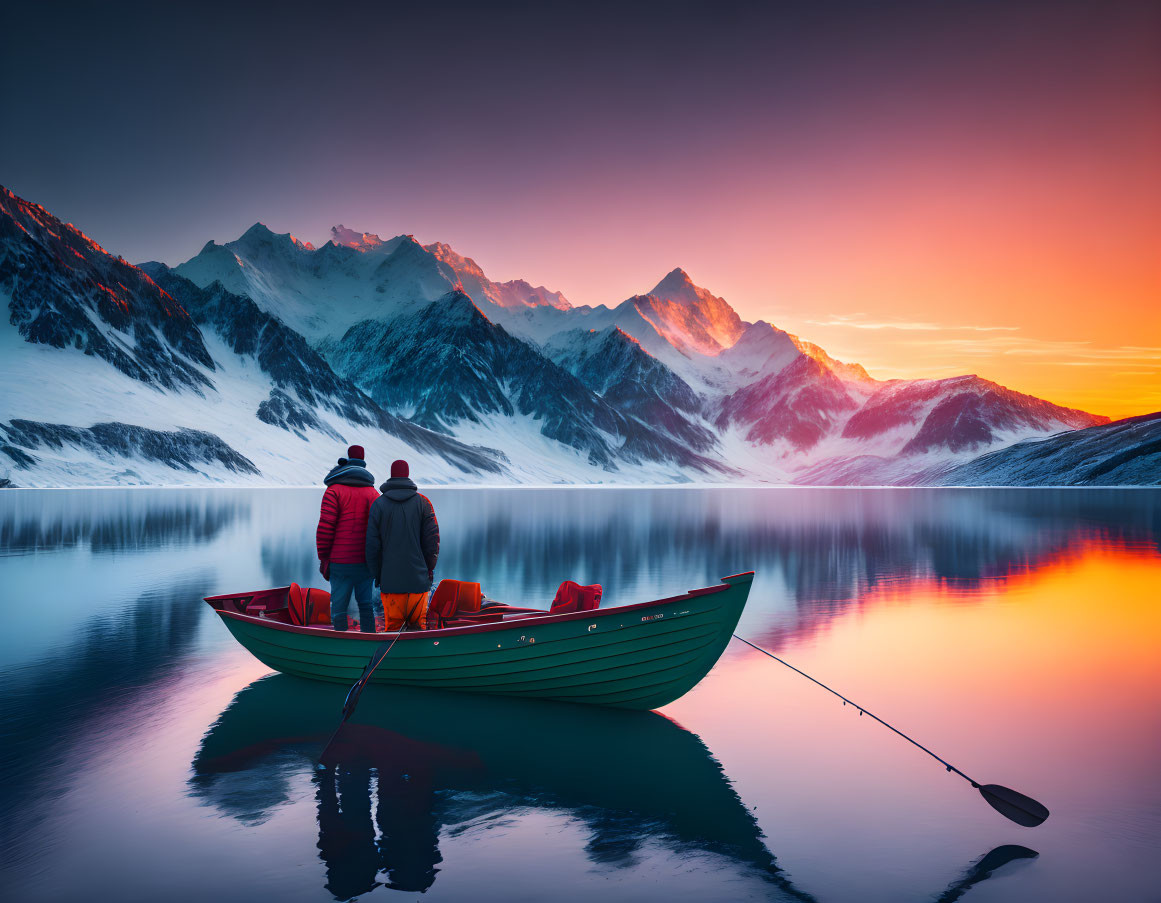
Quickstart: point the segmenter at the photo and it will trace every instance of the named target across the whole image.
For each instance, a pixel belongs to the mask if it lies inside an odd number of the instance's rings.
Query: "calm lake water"
[[[793,672],[735,642],[702,685],[658,713],[632,713],[371,687],[339,744],[358,765],[316,771],[314,760],[337,723],[345,689],[273,675],[232,640],[202,596],[300,581],[323,587],[313,557],[318,491],[8,491],[0,494],[0,576],[6,592],[0,641],[2,748],[0,887],[8,900],[404,900],[600,900],[1033,901],[1161,901],[1161,492],[1126,490],[434,490],[444,543],[438,576],[478,579],[489,596],[516,604],[546,605],[562,578],[605,584],[605,606],[659,598],[750,568],[758,572],[739,631],[891,721],[980,781],[1006,784],[1046,802],[1053,816],[1039,829],[1023,829],[1001,818],[961,779]]]

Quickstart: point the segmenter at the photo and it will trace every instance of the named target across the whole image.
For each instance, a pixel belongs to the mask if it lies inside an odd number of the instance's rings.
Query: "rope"
[[[734,633],[734,638],[777,661],[843,700],[844,704],[849,704],[858,709],[860,716],[866,714],[878,722],[917,747],[944,765],[949,772],[954,772],[969,782],[973,787],[978,789],[980,785],[967,775],[927,748],[868,710],[850,700],[846,697],[767,650]]]

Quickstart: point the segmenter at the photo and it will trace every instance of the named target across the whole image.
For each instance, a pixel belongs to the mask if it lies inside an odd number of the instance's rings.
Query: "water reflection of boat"
[[[761,830],[700,738],[660,714],[504,698],[481,698],[420,688],[368,688],[353,721],[341,730],[317,770],[313,763],[334,728],[344,689],[277,674],[263,678],[240,691],[204,739],[194,760],[191,793],[246,823],[259,823],[288,798],[293,777],[310,772],[315,786],[320,854],[327,868],[327,890],[342,900],[380,884],[420,892],[433,884],[440,862],[439,831],[526,807],[567,813],[591,832],[584,852],[594,865],[613,866],[629,860],[637,848],[651,842],[675,851],[713,853],[762,877],[789,899],[813,900],[792,885],[763,842]]]
[[[385,640],[399,640],[370,676],[373,682],[507,696],[528,697],[645,710],[665,705],[689,691],[708,673],[725,649],[747,601],[754,574],[750,572],[723,577],[719,584],[663,599],[609,608],[565,613],[519,609],[510,614],[475,613],[471,622],[452,621],[449,627],[395,634],[340,632],[292,617],[285,597],[291,588],[205,598],[235,638],[264,664],[283,673],[349,684],[360,676],[378,645]]]

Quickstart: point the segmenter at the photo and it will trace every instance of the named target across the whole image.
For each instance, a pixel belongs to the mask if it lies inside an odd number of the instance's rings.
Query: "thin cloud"
[[[955,338],[932,339],[927,343],[966,354],[995,354],[1038,357],[1056,357],[1058,360],[1046,360],[1041,362],[1052,364],[1085,365],[1121,361],[1146,366],[1161,365],[1161,347],[1129,345],[1101,347],[1082,340],[1040,340],[1028,337],[997,336],[986,339],[980,338],[965,339]]]
[[[934,331],[954,331],[993,332],[1016,331],[1019,327],[1011,326],[950,325],[918,321],[890,320],[872,320],[864,319],[862,314],[854,315],[834,315],[826,320],[806,320],[809,325],[828,327],[840,327],[867,330]]]

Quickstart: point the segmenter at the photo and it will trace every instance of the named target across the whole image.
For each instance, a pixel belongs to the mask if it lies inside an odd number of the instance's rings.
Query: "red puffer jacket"
[[[320,518],[316,533],[316,544],[319,560],[335,563],[365,563],[365,541],[369,509],[380,493],[372,486],[354,486],[334,483],[326,489],[322,500]]]

